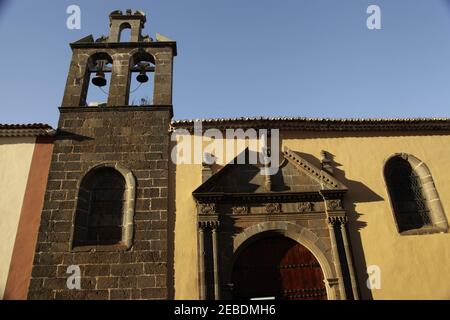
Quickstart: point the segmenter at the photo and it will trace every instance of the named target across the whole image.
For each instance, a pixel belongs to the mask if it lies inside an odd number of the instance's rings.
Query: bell
[[[141,83],[145,83],[148,82],[149,79],[148,76],[147,76],[145,71],[141,71],[139,75],[137,75],[136,80]]]
[[[98,72],[97,72],[95,77],[92,79],[92,83],[96,86],[101,87],[105,86],[107,84],[107,80],[106,80],[104,72],[100,71]]]

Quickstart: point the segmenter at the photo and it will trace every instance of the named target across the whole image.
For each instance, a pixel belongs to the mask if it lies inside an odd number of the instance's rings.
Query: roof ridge
[[[55,131],[50,125],[41,123],[35,123],[31,124],[0,124],[0,137],[27,137],[48,136],[53,136],[55,133]]]
[[[17,124],[4,124],[0,123],[0,129],[20,129],[24,128],[31,129],[53,129],[50,125],[42,123],[35,123],[21,124],[15,123]]]
[[[181,128],[191,131],[195,128],[196,123],[200,122],[204,130],[211,128],[218,129],[232,129],[269,128],[285,130],[324,131],[424,131],[450,131],[450,118],[441,117],[427,118],[422,117],[410,118],[318,118],[296,117],[237,117],[235,118],[218,118],[183,120],[172,120],[171,125],[171,131]]]
[[[192,119],[178,119],[172,120],[172,124],[185,123],[192,123],[201,121],[204,122],[213,122],[236,121],[264,121],[268,120],[287,121],[313,121],[350,122],[380,122],[399,121],[397,122],[405,121],[409,122],[426,121],[443,121],[450,122],[450,117],[417,117],[401,118],[403,117],[393,118],[388,117],[386,118],[378,118],[374,117],[362,118],[347,118],[318,117],[311,117],[289,116],[272,117],[268,116],[267,117],[261,116],[252,116],[250,117],[232,117],[214,118]]]

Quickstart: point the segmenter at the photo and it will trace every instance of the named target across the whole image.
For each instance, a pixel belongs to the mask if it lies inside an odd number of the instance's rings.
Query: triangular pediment
[[[347,189],[341,182],[325,171],[318,168],[303,158],[300,154],[289,149],[285,148],[280,156],[280,164],[279,169],[276,174],[268,176],[262,173],[262,164],[249,164],[248,161],[244,164],[238,164],[236,160],[240,157],[239,156],[220,170],[206,181],[194,192],[194,196],[204,194],[223,194],[227,195],[246,194],[254,194],[315,193],[325,190],[336,191],[346,191]],[[253,151],[244,150],[247,160],[252,152]]]

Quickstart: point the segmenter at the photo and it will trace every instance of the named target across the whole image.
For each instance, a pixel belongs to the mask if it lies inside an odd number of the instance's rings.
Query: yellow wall
[[[196,206],[191,193],[202,184],[202,166],[190,164],[177,164],[175,170],[175,210],[176,214],[175,221],[174,270],[175,290],[175,299],[199,299],[198,277],[197,242],[197,229]],[[235,145],[235,151],[230,154],[238,154],[244,150],[248,145],[251,150],[258,150],[244,141],[243,141]],[[182,136],[185,141],[195,142],[192,137]],[[226,151],[226,146],[222,149],[223,159],[227,158]],[[195,149],[191,148],[191,156],[194,160]],[[210,145],[207,141],[203,141],[203,147]],[[222,142],[222,139],[217,139],[219,146]],[[223,165],[227,163],[225,160],[219,164]],[[220,165],[213,169],[220,170]],[[209,152],[213,150],[202,149]]]
[[[0,221],[0,298],[2,300],[7,279],[18,225],[31,162],[35,144],[35,138],[0,138],[0,210],[1,214]]]
[[[350,188],[345,200],[349,216],[349,230],[354,254],[354,258],[363,298],[386,299],[450,299],[450,233],[442,234],[400,236],[397,231],[383,177],[383,164],[393,154],[401,152],[412,154],[427,164],[432,174],[448,220],[450,222],[450,151],[450,135],[429,135],[419,133],[399,135],[395,133],[381,135],[368,133],[355,134],[283,132],[283,144],[293,150],[306,154],[308,161],[318,164],[321,150],[326,150],[335,156],[335,162],[340,164],[335,175]],[[175,268],[175,298],[180,299],[198,299],[196,209],[191,193],[201,184],[201,165],[177,165],[176,174]],[[371,265],[378,265],[381,271],[381,289],[366,290],[365,283],[367,278],[366,267]]]
[[[176,177],[176,209],[175,232],[175,251],[174,255],[175,273],[175,299],[198,299],[199,295],[198,288],[198,275],[196,270],[198,270],[197,253],[197,232],[196,207],[192,197],[193,187],[201,185],[201,166],[194,167],[187,165],[177,166]]]

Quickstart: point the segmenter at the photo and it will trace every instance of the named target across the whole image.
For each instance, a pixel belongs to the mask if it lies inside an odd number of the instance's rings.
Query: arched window
[[[413,170],[409,162],[399,157],[394,157],[386,164],[385,171],[385,175],[388,188],[399,231],[400,232],[420,228],[430,224],[429,211],[424,198],[420,181],[418,177]]]
[[[448,227],[444,212],[432,179],[431,174],[425,164],[413,156],[404,154],[399,154],[390,158],[385,164],[384,174],[397,226],[400,233],[409,234],[440,232],[446,231]]]
[[[75,221],[73,240],[73,247],[91,246],[122,245],[129,247],[131,245],[132,227],[132,220],[134,205],[134,180],[130,172],[124,174],[113,167],[109,166],[101,166],[90,171],[84,178],[81,183],[79,190]]]

